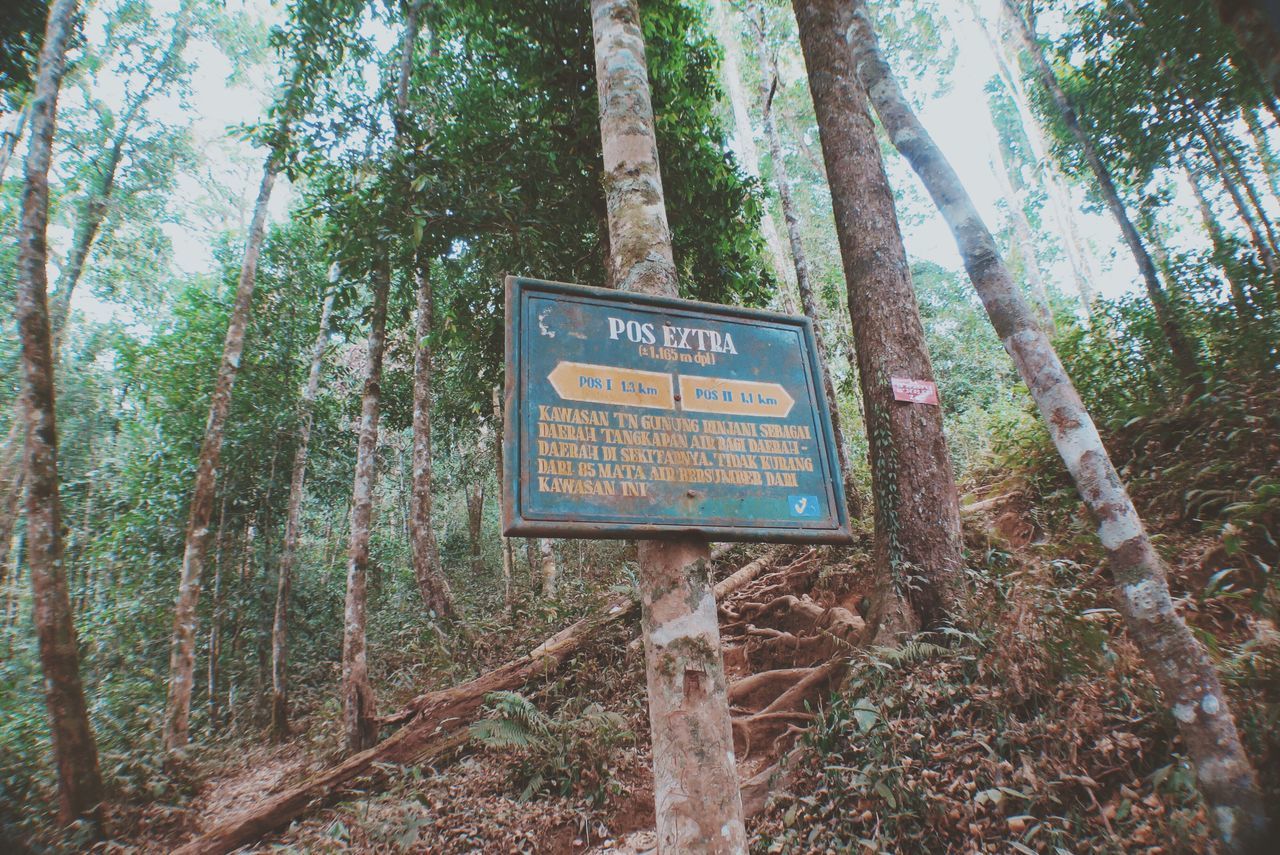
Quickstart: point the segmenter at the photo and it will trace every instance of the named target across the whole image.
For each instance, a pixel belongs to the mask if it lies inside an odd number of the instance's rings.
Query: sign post
[[[848,543],[850,536],[841,478],[809,319],[572,285],[507,277],[506,472],[503,525],[505,535],[604,538],[655,538],[693,535],[708,540],[749,540],[818,543]]]

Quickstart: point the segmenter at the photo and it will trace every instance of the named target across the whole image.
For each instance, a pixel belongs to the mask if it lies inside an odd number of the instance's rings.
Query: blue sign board
[[[592,538],[647,538],[682,535],[724,540],[844,543],[851,537],[811,326],[807,318],[508,276],[506,283],[507,341],[504,533],[509,536],[550,536]]]

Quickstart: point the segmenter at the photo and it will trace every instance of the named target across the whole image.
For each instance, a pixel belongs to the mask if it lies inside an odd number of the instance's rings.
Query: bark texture
[[[370,551],[370,533],[373,514],[376,461],[381,395],[381,380],[390,277],[389,271],[381,262],[373,274],[373,302],[367,346],[367,362],[363,389],[352,502],[344,616],[342,688],[346,744],[349,751],[360,752],[374,745],[377,735],[375,696],[368,675],[366,639],[367,580]]]
[[[644,541],[639,543],[640,589],[654,767],[654,795],[659,852],[745,853],[746,841],[714,595],[709,576],[709,544],[699,539]],[[678,289],[663,194],[645,54],[638,9],[634,0],[592,0],[591,6],[613,280],[620,289],[676,297]]]
[[[762,119],[772,162],[772,172],[785,220],[797,288],[804,313],[812,322],[824,387],[829,409],[837,455],[850,514],[855,517],[862,516],[863,504],[850,470],[846,441],[830,365],[830,350],[823,332],[821,318],[809,273],[809,266],[802,238],[802,229],[780,135],[772,109],[772,97],[779,80],[778,72],[769,55],[765,39],[763,16],[761,12],[752,22],[761,79],[761,101]]]
[[[1076,141],[1097,182],[1099,192],[1116,222],[1135,261],[1171,353],[1174,365],[1183,380],[1193,391],[1202,388],[1203,379],[1192,342],[1185,335],[1170,296],[1160,281],[1155,265],[1121,198],[1109,171],[1095,145],[1080,123],[1077,113],[1058,81],[1015,0],[1002,0],[1016,38],[1031,59],[1038,79],[1048,93],[1065,126]]]
[[[950,227],[970,277],[992,323],[1031,392],[1057,448],[1082,497],[1094,517],[1117,587],[1117,600],[1129,630],[1178,721],[1219,834],[1228,852],[1247,852],[1257,845],[1266,820],[1255,776],[1241,746],[1226,699],[1211,661],[1174,609],[1169,594],[1165,568],[1146,535],[1143,525],[1090,417],[1043,329],[1036,323],[961,181],[910,109],[879,52],[863,0],[854,0],[855,16],[851,39],[859,72],[891,140],[915,170]]]
[[[267,208],[276,176],[274,153],[269,155],[265,165],[250,227],[201,449],[188,517],[179,587],[175,608],[163,740],[166,751],[177,751],[188,743],[190,708],[194,678],[197,608],[215,498],[218,464],[223,441],[225,421],[230,408],[233,387],[240,364],[251,307],[258,263],[265,235]]]
[[[62,824],[82,819],[90,824],[95,838],[103,833],[102,786],[95,739],[91,728],[79,669],[77,639],[67,588],[61,527],[52,342],[47,299],[47,239],[49,196],[48,180],[60,82],[65,65],[65,54],[77,3],[73,0],[56,0],[51,4],[40,55],[31,110],[30,143],[25,165],[15,302],[21,346],[20,357],[27,424],[24,468],[29,478],[26,507],[28,521],[27,558],[33,590],[33,619],[37,634],[58,784],[58,818]]]
[[[558,582],[558,569],[551,539],[541,537],[538,541],[539,553],[539,569],[542,594],[545,598],[553,599],[557,596]]]
[[[272,688],[271,731],[273,739],[279,740],[288,735],[287,671],[288,653],[288,610],[300,531],[300,520],[315,399],[318,393],[325,352],[329,334],[329,320],[334,297],[330,290],[322,300],[317,337],[313,346],[308,374],[300,399],[295,453],[292,467],[284,539],[279,557],[277,591],[271,638],[271,666]]]
[[[413,402],[412,495],[409,523],[414,573],[425,608],[440,617],[451,617],[454,612],[451,592],[445,577],[433,528],[432,485],[433,474],[431,424],[431,393],[433,374],[433,354],[431,340],[433,317],[433,294],[428,261],[424,259],[417,266],[417,306]]]
[[[793,0],[829,181],[846,282],[867,425],[875,505],[876,556],[880,579],[870,619],[880,638],[948,623],[956,613],[962,562],[958,497],[939,407],[894,401],[890,383],[892,376],[932,382],[933,376],[890,187],[887,181],[865,95],[857,81],[846,39],[851,12],[842,0]]]

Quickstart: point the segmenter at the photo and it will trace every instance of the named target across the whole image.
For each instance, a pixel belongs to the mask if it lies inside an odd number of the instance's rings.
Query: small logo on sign
[[[894,400],[913,403],[935,405],[939,404],[938,390],[935,383],[928,381],[893,377],[891,383]]]
[[[818,497],[810,495],[790,495],[788,499],[788,505],[791,516],[796,517],[820,517],[821,508]]]

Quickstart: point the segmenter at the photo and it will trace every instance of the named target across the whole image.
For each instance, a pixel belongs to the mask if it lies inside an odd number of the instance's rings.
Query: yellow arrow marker
[[[547,377],[561,398],[568,401],[611,404],[663,409],[674,409],[675,405],[672,376],[668,373],[638,370],[607,366],[561,361]]]
[[[679,379],[680,383],[681,403],[683,411],[783,418],[789,414],[795,402],[782,385],[777,383],[737,380],[721,378],[681,375]]]

